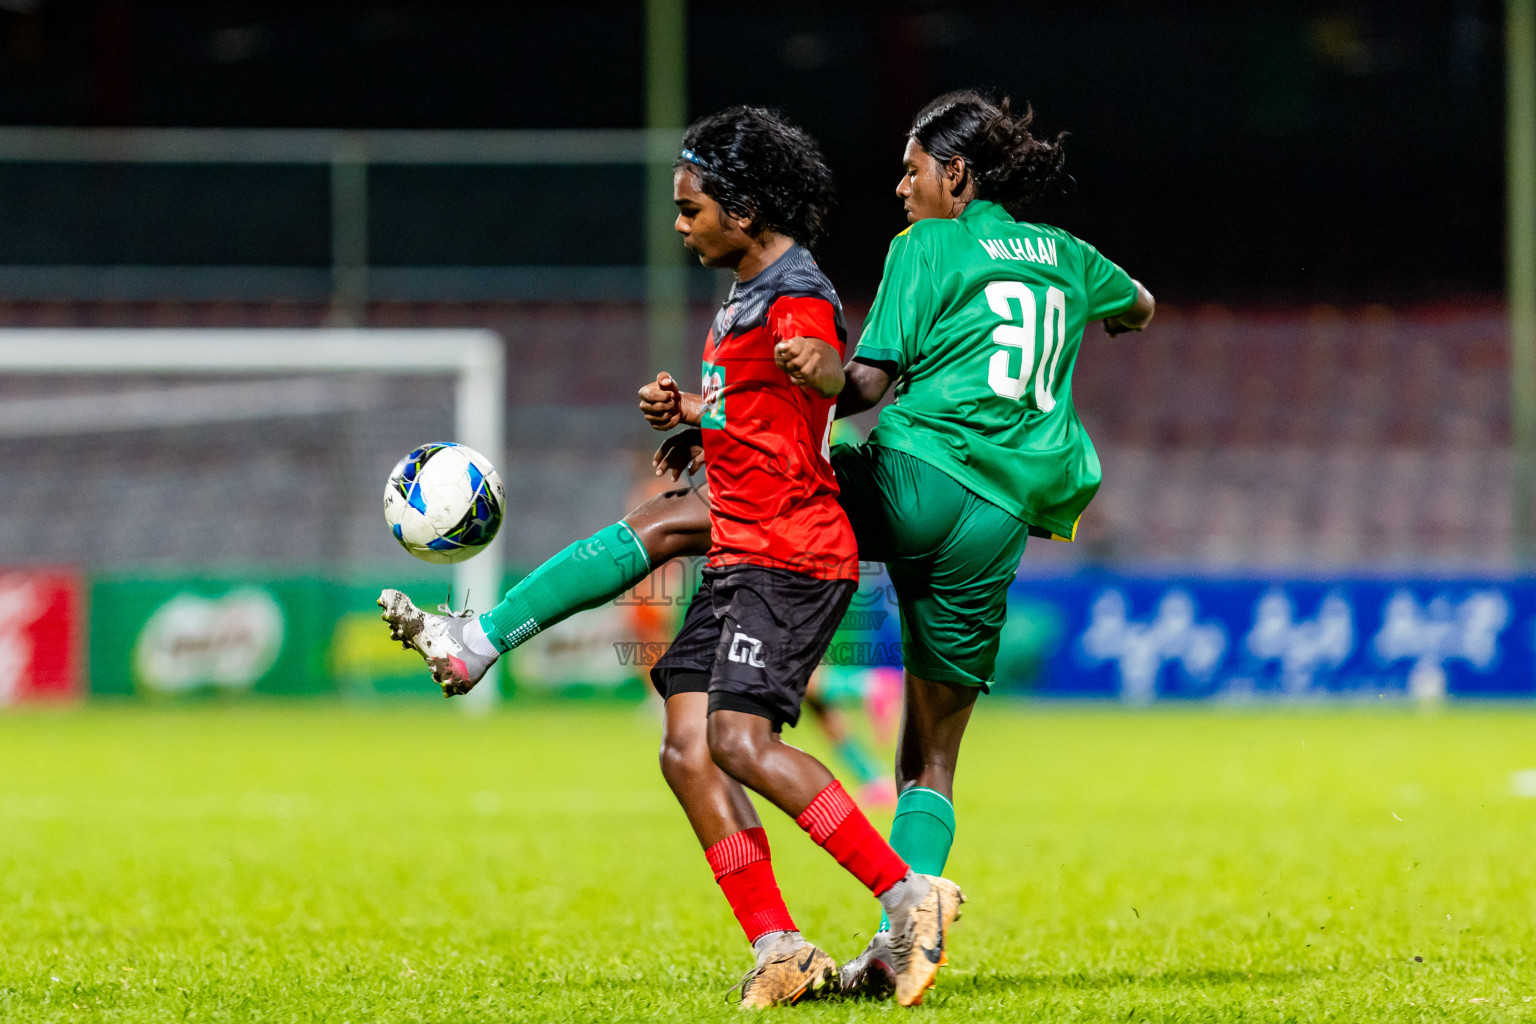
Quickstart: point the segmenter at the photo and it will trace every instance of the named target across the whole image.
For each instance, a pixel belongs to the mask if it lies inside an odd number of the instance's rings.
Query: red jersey
[[[838,487],[829,459],[828,439],[836,402],[794,383],[773,359],[777,342],[800,336],[816,337],[832,345],[843,359],[847,336],[840,303],[833,288],[808,251],[796,244],[770,266],[748,281],[738,281],[715,317],[704,349],[701,423],[710,496],[713,542],[708,561],[712,567],[751,563],[824,579],[858,580],[857,547],[847,518],[837,501]]]

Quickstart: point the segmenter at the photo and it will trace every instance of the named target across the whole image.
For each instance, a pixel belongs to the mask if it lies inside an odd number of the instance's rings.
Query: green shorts
[[[830,457],[841,488],[840,501],[853,527],[861,560],[886,563],[900,608],[904,667],[915,676],[933,681],[978,686],[986,691],[993,680],[1001,627],[1006,619],[1008,587],[1014,578],[1030,531],[1025,523],[977,495],[934,466],[904,452],[868,443],[833,446]]]

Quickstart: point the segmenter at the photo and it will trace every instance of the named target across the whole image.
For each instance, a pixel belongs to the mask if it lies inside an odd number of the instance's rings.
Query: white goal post
[[[452,377],[455,389],[455,440],[476,449],[498,467],[502,467],[505,390],[503,339],[493,331],[467,329],[0,329],[0,376],[66,376],[74,374],[140,375],[149,374],[236,376],[337,372],[370,373],[383,375]],[[499,538],[478,555],[453,567],[456,604],[472,593],[480,602],[499,597],[503,574],[502,542]],[[480,708],[497,700],[496,688],[482,685],[467,695],[466,702]],[[23,399],[38,406],[60,399]],[[156,412],[148,409],[144,422],[156,422]]]

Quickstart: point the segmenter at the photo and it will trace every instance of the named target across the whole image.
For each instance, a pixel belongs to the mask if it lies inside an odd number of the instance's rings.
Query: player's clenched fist
[[[669,373],[660,372],[654,382],[649,382],[639,389],[640,408],[648,423],[656,430],[670,430],[680,422],[681,413],[680,390]]]
[[[844,375],[840,357],[828,343],[816,338],[801,336],[780,341],[774,346],[775,363],[786,372],[794,383],[811,388],[824,397],[833,397],[841,391],[844,383]]]
[[[640,408],[648,423],[656,430],[669,430],[681,423],[698,425],[702,401],[698,395],[683,392],[668,372],[659,372],[656,379],[639,388]]]

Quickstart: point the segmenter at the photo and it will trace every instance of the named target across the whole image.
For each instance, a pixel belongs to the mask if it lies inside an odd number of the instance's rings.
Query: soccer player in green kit
[[[1101,478],[1099,462],[1070,398],[1072,371],[1087,322],[1103,318],[1110,334],[1145,328],[1155,308],[1150,293],[1090,246],[1058,228],[1015,220],[1014,213],[1033,200],[1059,175],[1064,159],[1060,139],[1038,140],[1027,131],[1032,117],[968,91],[940,96],[917,115],[907,140],[898,190],[911,226],[891,244],[880,288],[849,369],[840,415],[873,407],[895,381],[896,394],[865,445],[833,453],[842,495],[863,559],[886,562],[901,605],[906,708],[896,762],[899,797],[891,844],[914,864],[945,864],[954,833],[953,779],[960,743],[977,695],[991,684],[1010,585],[1030,534],[1070,540]],[[889,983],[887,932],[883,927],[860,956],[843,967],[844,990],[877,990]]]
[[[896,760],[897,806],[890,844],[917,872],[941,874],[954,837],[953,780],[960,743],[978,694],[991,685],[1007,593],[1030,534],[1070,540],[1101,479],[1098,458],[1073,406],[1070,384],[1085,325],[1100,318],[1111,335],[1147,326],[1155,308],[1150,293],[1092,247],[1060,229],[1014,219],[1060,175],[1064,157],[1060,139],[1038,139],[1028,131],[1031,117],[969,90],[943,95],[919,112],[908,135],[898,191],[911,226],[891,243],[882,281],[839,395],[838,416],[873,408],[895,383],[896,396],[865,444],[833,448],[832,460],[861,559],[887,562],[900,604],[904,651],[904,710]],[[614,525],[554,556],[480,620],[493,645],[504,651],[571,613],[613,598],[668,558],[709,550],[709,519],[698,489],[686,488],[652,499]],[[682,394],[666,373],[641,390],[641,410],[658,430],[697,419],[698,395]],[[882,928],[841,974],[845,990],[874,992],[889,982],[889,933]],[[670,436],[657,453],[658,473],[694,467],[696,444],[690,432]],[[438,678],[447,692],[463,692],[484,674],[494,658],[479,658],[462,678]]]

